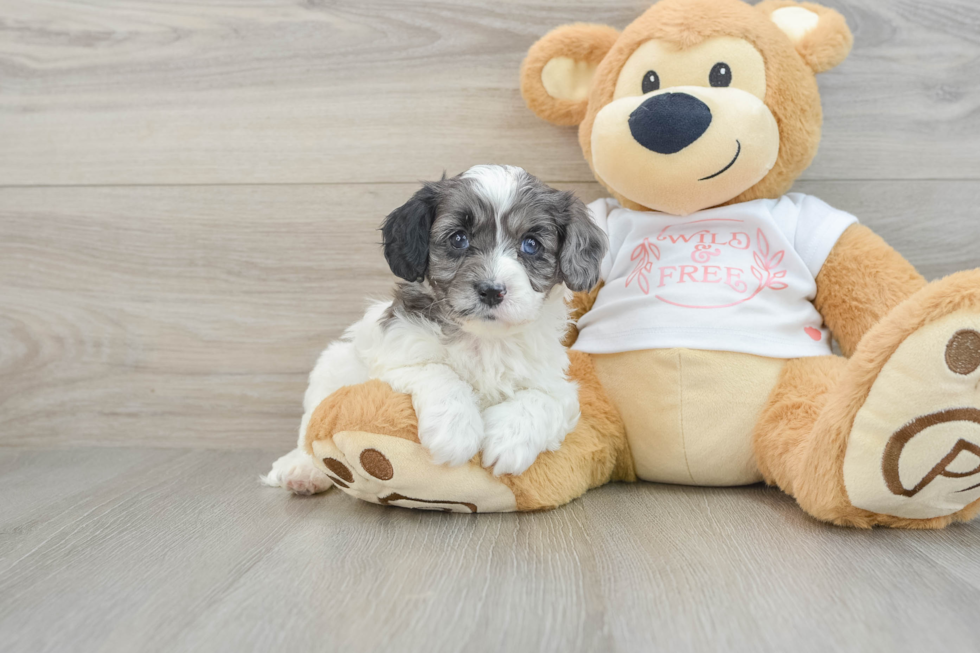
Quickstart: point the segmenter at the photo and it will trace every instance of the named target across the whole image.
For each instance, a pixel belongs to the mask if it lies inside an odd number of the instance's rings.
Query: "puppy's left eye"
[[[539,241],[533,237],[526,237],[522,240],[521,247],[521,251],[526,254],[531,255],[535,255],[539,253],[541,249],[541,245]]]
[[[712,87],[727,87],[731,85],[732,81],[732,72],[730,67],[727,63],[721,62],[714,65],[709,75],[709,82]]]
[[[469,244],[468,238],[465,232],[461,231],[457,231],[452,234],[449,239],[450,245],[455,249],[460,249],[460,250],[468,248]]]

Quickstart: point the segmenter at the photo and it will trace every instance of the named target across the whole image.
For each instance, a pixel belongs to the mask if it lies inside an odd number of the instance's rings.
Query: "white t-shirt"
[[[609,236],[610,250],[602,264],[603,286],[592,309],[578,321],[579,337],[573,348],[584,352],[605,353],[679,347],[695,349],[740,352],[775,358],[793,358],[831,354],[830,336],[812,302],[816,293],[816,276],[842,233],[858,219],[835,209],[815,197],[793,193],[776,200],[758,200],[702,211],[686,217],[624,209],[612,199],[599,200],[589,205],[595,221]]]

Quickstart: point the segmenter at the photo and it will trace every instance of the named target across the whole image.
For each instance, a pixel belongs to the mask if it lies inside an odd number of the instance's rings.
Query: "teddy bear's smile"
[[[737,147],[737,151],[735,156],[729,164],[719,171],[713,174],[706,177],[700,179],[699,181],[706,181],[717,177],[723,174],[731,168],[736,162],[741,154],[741,142],[738,140],[736,140]]]

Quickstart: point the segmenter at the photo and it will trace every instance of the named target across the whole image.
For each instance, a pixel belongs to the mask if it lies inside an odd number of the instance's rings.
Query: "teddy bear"
[[[735,486],[766,482],[791,495],[805,512],[818,520],[853,527],[941,528],[980,512],[980,270],[961,272],[928,284],[907,261],[855,217],[789,188],[816,156],[823,115],[815,76],[845,61],[853,38],[841,14],[817,4],[767,0],[753,6],[739,0],[660,0],[623,30],[577,23],[556,28],[532,46],[521,69],[521,91],[532,112],[555,125],[577,126],[583,156],[610,197],[589,206],[611,243],[599,286],[570,300],[574,322],[569,334],[570,377],[579,385],[581,420],[557,451],[544,452],[522,476],[495,476],[476,459],[460,467],[435,466],[419,443],[411,400],[378,381],[343,388],[320,403],[307,430],[306,448],[337,487],[356,498],[385,505],[464,512],[525,511],[556,508],[609,481],[641,481],[708,486]],[[832,353],[835,338],[843,355]]]

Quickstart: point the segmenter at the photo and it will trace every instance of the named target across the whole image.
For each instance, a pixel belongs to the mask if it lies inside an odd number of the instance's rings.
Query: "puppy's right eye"
[[[450,244],[453,248],[462,250],[468,248],[469,244],[468,238],[465,232],[461,231],[457,231],[452,234],[449,239]]]
[[[660,79],[658,74],[655,71],[651,70],[645,73],[642,82],[642,93],[646,94],[660,89]]]

